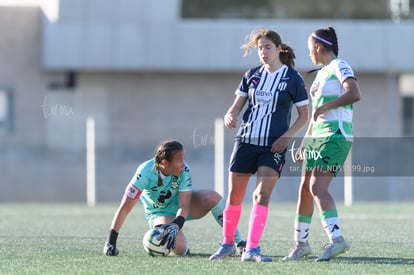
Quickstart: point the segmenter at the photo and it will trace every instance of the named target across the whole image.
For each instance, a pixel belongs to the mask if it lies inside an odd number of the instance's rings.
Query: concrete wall
[[[352,21],[336,20],[258,20],[192,20],[180,18],[180,0],[124,0],[120,2],[109,0],[92,1],[72,0],[60,0],[60,19],[54,22],[44,19],[43,24],[43,63],[46,69],[58,70],[73,69],[84,70],[195,71],[203,72],[210,71],[236,71],[243,67],[247,68],[257,63],[254,54],[246,59],[241,59],[240,45],[244,43],[244,38],[254,27],[262,27],[274,29],[280,33],[284,42],[292,46],[297,53],[297,67],[306,70],[313,67],[308,57],[306,42],[311,32],[317,29],[331,25],[335,27],[339,38],[340,54],[360,71],[367,72],[402,71],[414,71],[414,65],[414,21],[403,21],[397,24],[389,20],[356,20]]]

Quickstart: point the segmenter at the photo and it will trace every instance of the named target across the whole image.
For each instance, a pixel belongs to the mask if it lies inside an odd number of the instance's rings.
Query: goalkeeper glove
[[[174,223],[169,223],[171,224],[164,224],[155,226],[155,228],[159,230],[160,234],[157,239],[161,240],[160,245],[162,245],[167,244],[167,248],[170,249],[174,249],[176,246],[176,238],[179,230],[179,226],[178,225]]]
[[[116,243],[118,235],[118,232],[114,231],[116,230],[111,229],[109,234],[107,242],[105,244],[103,251],[104,254],[110,256],[116,256],[119,254],[119,250],[116,247]]]
[[[116,247],[116,246],[108,242],[106,242],[103,250],[103,253],[108,256],[117,256],[119,254],[119,250]]]

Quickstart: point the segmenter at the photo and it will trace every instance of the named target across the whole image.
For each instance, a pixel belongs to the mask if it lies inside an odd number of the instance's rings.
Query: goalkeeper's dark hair
[[[161,170],[161,163],[163,160],[170,161],[173,159],[175,153],[179,151],[183,151],[183,148],[182,144],[177,141],[172,140],[168,140],[163,142],[159,145],[154,158],[154,164],[156,171],[160,172]],[[162,180],[160,176],[159,175],[158,181],[158,185],[162,185]]]

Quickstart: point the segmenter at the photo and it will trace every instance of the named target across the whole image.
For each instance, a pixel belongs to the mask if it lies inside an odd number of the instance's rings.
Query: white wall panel
[[[309,60],[306,41],[310,33],[316,29],[331,26],[336,28],[339,40],[340,56],[349,62],[356,71],[373,72],[381,72],[385,70],[400,71],[414,71],[414,22],[408,21],[395,24],[390,21],[294,20],[186,20],[180,18],[180,0],[133,1],[129,0],[116,1],[102,0],[92,0],[81,3],[77,1],[61,0],[60,19],[54,23],[44,19],[43,56],[44,68],[51,70],[62,70],[73,68],[81,71],[93,69],[106,71],[117,70],[151,71],[155,70],[170,71],[239,71],[241,66],[249,67],[258,63],[254,53],[248,59],[243,59],[240,47],[245,36],[255,27],[264,27],[273,29],[279,32],[285,42],[294,48],[297,56],[296,65],[299,70],[307,70],[314,67]]]

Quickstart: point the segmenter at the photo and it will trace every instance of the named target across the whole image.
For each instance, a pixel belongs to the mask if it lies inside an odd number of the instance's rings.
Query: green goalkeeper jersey
[[[146,218],[157,213],[162,214],[175,215],[179,207],[179,192],[192,190],[191,173],[187,163],[180,176],[177,177],[172,175],[168,176],[164,176],[157,171],[154,166],[154,158],[143,163],[138,167],[125,192],[126,192],[127,196],[133,199],[139,197],[144,206]],[[162,182],[159,182],[159,175],[160,176]]]

